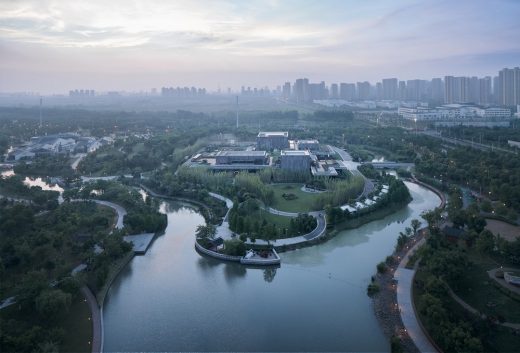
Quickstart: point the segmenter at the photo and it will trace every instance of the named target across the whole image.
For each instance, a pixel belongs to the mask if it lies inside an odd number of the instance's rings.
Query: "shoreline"
[[[405,268],[404,260],[408,263],[410,255],[419,249],[413,249],[415,245],[427,238],[425,233],[427,228],[420,229],[417,236],[407,242],[399,252],[393,251],[387,258],[391,258],[390,262],[383,260],[387,267],[385,272],[381,274],[376,272],[372,282],[379,286],[379,291],[371,297],[373,310],[380,327],[386,337],[390,340],[397,338],[404,349],[408,352],[421,352],[406,330],[402,318],[397,296],[397,289],[394,276],[400,265]],[[428,184],[419,181],[414,178],[407,180],[423,187],[435,193],[439,198],[441,202],[437,208],[443,209],[446,204],[446,197],[442,192]],[[412,305],[415,317],[423,333],[434,347],[437,347],[422,324],[419,317],[416,313],[415,303],[412,296]],[[415,270],[414,272],[412,282],[415,277]],[[418,266],[416,261],[414,268]]]

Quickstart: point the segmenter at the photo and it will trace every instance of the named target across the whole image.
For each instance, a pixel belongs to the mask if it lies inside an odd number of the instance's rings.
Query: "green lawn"
[[[259,220],[261,220],[265,219],[268,223],[272,223],[281,228],[289,228],[290,220],[292,218],[272,214],[264,210],[259,210],[258,212]]]
[[[274,202],[272,207],[279,210],[283,211],[292,212],[306,212],[313,211],[313,207],[314,201],[319,194],[309,193],[301,191],[302,184],[274,184],[269,186],[274,190],[275,194]],[[284,193],[289,194],[294,194],[297,198],[293,200],[287,200],[282,196]]]
[[[520,302],[509,297],[496,287],[493,279],[489,278],[487,271],[499,266],[492,260],[473,251],[467,252],[474,265],[468,267],[465,277],[459,281],[459,285],[453,289],[463,300],[473,307],[489,316],[499,315],[509,322],[520,323]],[[494,306],[488,306],[489,303]]]

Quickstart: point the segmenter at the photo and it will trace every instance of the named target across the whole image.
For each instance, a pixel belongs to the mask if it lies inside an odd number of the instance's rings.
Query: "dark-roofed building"
[[[301,172],[310,171],[311,161],[311,155],[307,150],[302,151],[298,150],[297,151],[291,150],[285,150],[281,152],[280,160],[281,164],[280,165],[281,169],[294,171]]]
[[[216,165],[228,165],[241,164],[264,165],[269,165],[269,160],[268,155],[266,151],[221,151],[216,154]]]
[[[289,148],[288,132],[259,132],[257,139],[257,150],[268,150],[277,149],[281,150],[284,149]]]

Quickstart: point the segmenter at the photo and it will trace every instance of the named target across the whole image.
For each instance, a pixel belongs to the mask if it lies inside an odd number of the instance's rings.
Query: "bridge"
[[[408,169],[413,167],[416,165],[413,163],[398,162],[390,161],[386,161],[382,162],[364,162],[360,164],[368,165],[372,165],[374,168],[379,169],[386,169],[384,168],[392,169],[401,168]]]

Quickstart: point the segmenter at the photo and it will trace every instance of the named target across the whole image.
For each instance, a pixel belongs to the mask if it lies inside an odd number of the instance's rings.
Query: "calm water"
[[[345,231],[325,244],[282,254],[282,266],[276,269],[255,269],[218,261],[200,256],[193,247],[195,227],[205,220],[191,209],[175,203],[162,204],[168,216],[168,226],[165,233],[156,240],[145,256],[135,257],[113,284],[104,305],[105,333],[104,351],[359,351],[389,351],[389,345],[374,316],[370,300],[366,295],[366,287],[375,271],[375,265],[392,252],[398,233],[423,211],[439,205],[440,201],[434,193],[413,184],[408,184],[414,199],[408,207],[382,220],[373,222],[355,230]]]

